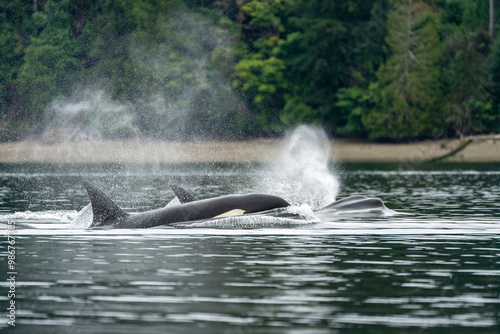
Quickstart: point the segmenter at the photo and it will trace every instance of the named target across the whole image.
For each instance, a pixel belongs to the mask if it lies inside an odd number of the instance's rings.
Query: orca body
[[[330,204],[324,207],[317,211],[323,213],[337,213],[356,212],[367,211],[384,210],[385,206],[382,200],[378,198],[372,198],[360,195],[355,195],[345,198],[341,199]]]
[[[164,225],[177,225],[194,221],[248,214],[260,214],[277,217],[290,218],[299,218],[298,214],[290,213],[285,209],[291,205],[285,200],[276,196],[264,194],[229,195],[201,200],[197,200],[188,190],[176,185],[172,185],[172,189],[181,204],[162,208],[141,213],[127,213],[118,206],[98,188],[85,181],[83,182],[92,204],[93,219],[90,228],[147,228]],[[315,214],[325,215],[372,211],[382,211],[386,208],[381,199],[355,195],[334,202],[316,211]]]
[[[360,195],[356,195],[344,198],[343,198],[317,210],[313,211],[316,218],[318,218],[322,221],[328,221],[337,217],[343,214],[352,214],[372,212],[382,213],[387,212],[393,212],[392,210],[388,210],[384,204],[383,201],[377,198],[372,198]],[[278,208],[276,209],[270,210],[263,212],[259,212],[258,214],[275,217],[293,219],[301,218],[300,214],[293,213],[293,210],[290,211],[285,208]]]
[[[360,195],[354,195],[339,200],[332,203],[314,212],[329,213],[336,213],[353,212],[368,211],[383,210],[385,206],[382,200],[378,198],[371,198],[366,196]],[[181,203],[187,203],[192,201],[196,201],[195,197],[187,190],[177,185],[172,185],[172,188],[176,196]]]
[[[90,228],[146,228],[163,225],[168,225],[181,222],[207,219],[246,213],[253,213],[286,207],[290,205],[287,201],[277,196],[262,194],[230,195],[201,200],[195,200],[193,196],[186,191],[179,199],[182,204],[175,206],[158,209],[141,213],[128,213],[124,211],[119,207],[99,189],[89,183],[84,181],[83,183],[86,189],[92,204],[93,218]],[[177,186],[173,186],[175,192],[177,193],[185,190],[182,188],[175,189]]]

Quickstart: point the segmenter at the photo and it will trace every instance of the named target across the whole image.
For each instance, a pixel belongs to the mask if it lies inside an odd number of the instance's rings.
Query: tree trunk
[[[492,40],[494,36],[494,0],[490,0],[489,3],[489,35]]]
[[[411,36],[412,22],[412,0],[408,0],[407,14],[406,25],[406,41],[405,50],[404,63],[403,67],[405,79],[405,83],[409,83],[409,64],[410,62],[411,44],[412,34]]]

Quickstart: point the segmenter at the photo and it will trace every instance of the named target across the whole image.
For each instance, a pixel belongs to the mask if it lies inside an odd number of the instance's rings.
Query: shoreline
[[[66,142],[51,144],[38,141],[27,141],[0,143],[0,163],[25,163],[34,162],[57,163],[167,163],[224,162],[269,162],[279,154],[284,143],[284,139],[253,139],[242,141],[220,141],[212,140],[181,142],[148,140],[104,141],[92,141]],[[459,139],[432,140],[408,143],[375,143],[367,141],[338,139],[330,141],[331,152],[330,159],[341,162],[391,162],[396,163],[425,162],[447,156],[465,142]],[[453,155],[442,160],[446,162],[500,162],[500,136],[480,136],[469,139],[470,143]]]

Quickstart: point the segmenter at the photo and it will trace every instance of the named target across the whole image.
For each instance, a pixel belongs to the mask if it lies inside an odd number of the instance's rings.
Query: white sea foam
[[[180,224],[184,227],[195,228],[205,228],[228,229],[245,229],[268,228],[287,228],[296,227],[313,223],[312,221],[286,218],[257,215],[245,215],[243,216],[236,216],[204,221],[185,224]]]
[[[21,212],[17,212],[9,214],[1,215],[2,220],[27,221],[44,221],[59,222],[68,223],[74,220],[77,215],[77,211],[73,210],[69,211],[65,210],[59,211],[49,211],[35,212],[29,211]]]
[[[301,216],[299,217],[308,221],[319,221],[318,217],[315,214],[311,206],[307,204],[302,204],[300,205],[292,205],[286,208],[286,213],[290,213],[291,214]]]

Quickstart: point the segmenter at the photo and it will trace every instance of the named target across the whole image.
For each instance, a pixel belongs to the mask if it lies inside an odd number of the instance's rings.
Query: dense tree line
[[[0,140],[8,140],[41,134],[51,128],[63,128],[75,133],[115,138],[124,138],[138,135],[159,138],[273,136],[298,123],[320,123],[332,134],[376,139],[403,140],[418,138],[438,138],[500,131],[500,34],[495,31],[500,1],[474,0],[204,0],[48,0],[14,1],[0,0]]]

